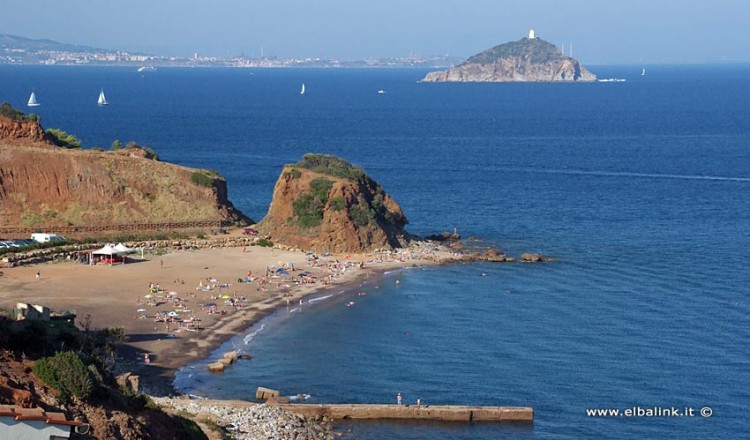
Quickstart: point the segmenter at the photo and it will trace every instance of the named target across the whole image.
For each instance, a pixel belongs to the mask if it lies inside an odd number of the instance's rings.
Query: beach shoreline
[[[40,304],[57,311],[74,309],[77,314],[76,323],[80,325],[88,320],[90,328],[123,327],[129,339],[119,349],[115,370],[138,375],[141,391],[157,396],[180,395],[173,383],[177,369],[207,358],[226,341],[245,332],[266,317],[284,308],[325,292],[335,295],[356,288],[366,278],[409,267],[438,265],[453,260],[451,251],[429,242],[419,243],[399,251],[363,254],[319,256],[297,250],[258,247],[226,248],[191,250],[172,250],[162,255],[147,255],[146,259],[115,266],[89,266],[67,261],[55,262],[4,269],[0,281],[0,307],[11,310],[17,302]],[[188,309],[191,318],[177,322],[156,322],[155,315],[168,310],[185,317]],[[316,278],[316,283],[292,285],[304,273],[309,273],[309,279]],[[183,322],[192,319],[199,320],[198,331]],[[270,275],[270,271],[283,270],[284,276]],[[156,294],[146,298],[151,287]],[[205,304],[216,304],[208,309]]]

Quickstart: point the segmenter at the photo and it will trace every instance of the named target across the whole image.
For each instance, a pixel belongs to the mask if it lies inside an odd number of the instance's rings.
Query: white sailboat
[[[646,70],[644,67],[642,70],[641,76],[645,76],[646,74]]]
[[[103,106],[108,105],[108,102],[102,89],[100,92],[98,99],[98,105]]]
[[[37,100],[34,92],[32,92],[28,101],[27,106],[32,107],[40,106],[41,105]]]
[[[304,95],[305,93],[305,85],[303,82],[301,87],[300,94],[300,95]]]

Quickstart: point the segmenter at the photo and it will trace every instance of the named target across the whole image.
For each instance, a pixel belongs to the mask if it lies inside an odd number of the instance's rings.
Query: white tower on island
[[[529,31],[528,38],[531,39],[535,39],[535,33],[534,29],[530,29]]]

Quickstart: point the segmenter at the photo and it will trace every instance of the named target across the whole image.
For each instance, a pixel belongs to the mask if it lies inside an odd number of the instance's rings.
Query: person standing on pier
[[[400,392],[398,393],[397,394],[397,405],[399,405],[400,406],[402,402],[402,396]]]

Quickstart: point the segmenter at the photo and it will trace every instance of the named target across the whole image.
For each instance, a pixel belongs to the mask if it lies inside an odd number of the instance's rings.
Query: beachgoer
[[[36,276],[35,274],[36,280],[38,280],[40,279],[40,272],[36,272]]]
[[[421,399],[419,398],[417,398],[417,409],[420,409],[421,407]]]
[[[160,265],[163,269],[164,264],[163,260],[160,260]]]
[[[402,402],[402,396],[400,392],[397,395],[397,405],[399,405],[400,406]]]
[[[144,356],[144,363],[148,365],[149,364],[150,364],[149,354],[147,353],[145,353]]]

